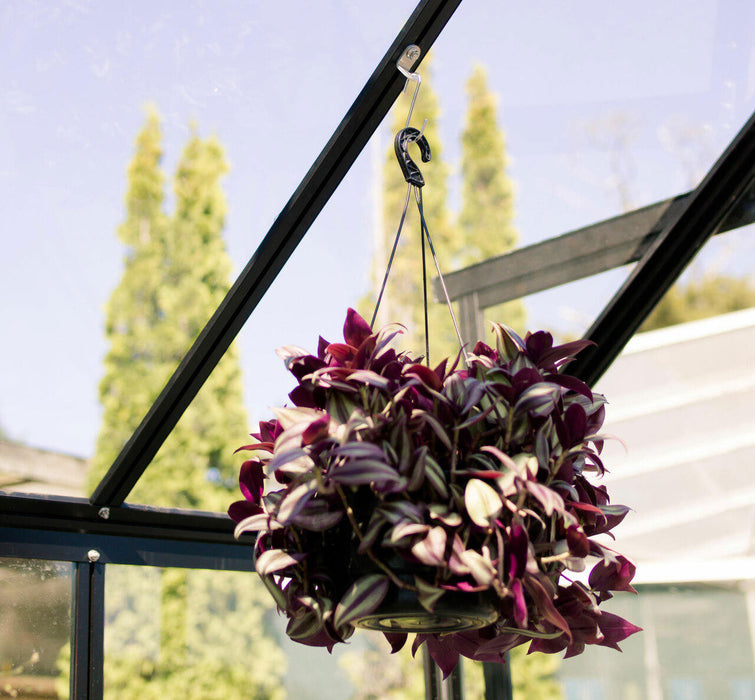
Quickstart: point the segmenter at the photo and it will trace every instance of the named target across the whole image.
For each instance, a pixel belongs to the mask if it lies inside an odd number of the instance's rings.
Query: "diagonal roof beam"
[[[595,347],[586,348],[569,367],[569,372],[591,384],[598,380],[618,355],[646,318],[709,238],[721,227],[727,216],[746,194],[755,177],[755,114],[753,114],[719,159],[673,218],[668,221],[656,240],[584,336],[597,343]]]
[[[227,349],[385,116],[399,95],[405,80],[396,68],[396,62],[408,45],[418,44],[424,57],[462,0],[421,0],[405,25],[322,151],[276,220],[249,262],[223,301],[92,495],[90,500],[94,505],[110,506],[122,504],[133,487]]]

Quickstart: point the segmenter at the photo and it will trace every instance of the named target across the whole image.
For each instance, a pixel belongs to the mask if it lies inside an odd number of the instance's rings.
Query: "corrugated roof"
[[[604,478],[613,502],[629,504],[634,510],[616,530],[616,549],[634,558],[638,565],[638,582],[755,578],[755,366],[752,349],[755,345],[755,308],[744,311],[646,333],[634,339],[596,387],[609,399],[605,430],[626,442],[626,449],[617,441],[607,441],[603,459],[611,472]]]

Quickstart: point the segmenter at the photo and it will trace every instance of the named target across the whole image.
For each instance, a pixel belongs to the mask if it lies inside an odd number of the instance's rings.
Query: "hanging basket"
[[[232,505],[228,512],[237,523],[236,533],[257,532],[255,569],[289,620],[287,634],[297,642],[330,648],[348,639],[356,626],[385,632],[392,645],[401,643],[401,632],[417,632],[430,651],[446,662],[459,652],[487,661],[503,660],[506,649],[530,641],[532,651],[580,653],[588,643],[617,648],[617,643],[640,628],[598,607],[616,591],[632,591],[633,564],[594,538],[619,524],[629,508],[610,504],[606,488],[586,479],[589,472],[601,474],[603,398],[559,368],[586,344],[582,340],[555,347],[549,333],[539,332],[522,337],[495,323],[496,349],[479,342],[468,356],[466,369],[447,359],[433,369],[389,347],[396,327],[375,333],[355,311],[348,310],[343,343],[320,341],[317,356],[290,345],[279,352],[299,384],[289,395],[294,406],[274,410],[277,419],[263,423],[248,449],[256,453],[241,466],[240,483],[245,499]],[[583,571],[590,556],[597,560],[585,584],[561,575],[568,570]]]
[[[476,629],[489,625],[498,619],[498,614],[492,597],[468,593],[446,592],[435,605],[434,611],[430,612],[421,605],[416,594],[409,590],[393,588],[385,600],[371,613],[355,620],[353,624],[358,627],[388,633],[420,633],[425,634],[458,632]]]
[[[358,617],[351,623],[356,627],[388,633],[411,633],[428,634],[457,632],[481,628],[497,621],[499,617],[499,598],[489,590],[478,592],[446,591],[427,608],[422,603],[416,587],[417,580],[432,581],[438,572],[436,568],[414,564],[398,556],[387,555],[384,563],[406,587],[400,588],[394,583],[388,588],[384,600],[372,611]],[[344,575],[356,580],[365,575],[379,575],[379,570],[363,556],[353,551]]]

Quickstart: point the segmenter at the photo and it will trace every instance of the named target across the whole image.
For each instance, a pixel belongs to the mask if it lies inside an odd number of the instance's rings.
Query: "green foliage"
[[[467,83],[468,109],[462,139],[462,207],[459,217],[459,245],[454,252],[454,267],[463,267],[506,252],[514,248],[518,241],[518,234],[514,226],[514,186],[506,171],[508,163],[505,147],[505,137],[497,122],[496,96],[489,90],[484,67],[477,65]],[[518,330],[524,330],[525,314],[523,303],[519,300],[489,308],[486,314],[493,320],[504,323]]]
[[[510,650],[510,655],[512,670],[513,696],[514,700],[530,700],[534,698],[541,700],[563,700],[563,693],[556,676],[561,660],[557,655],[535,652],[527,655],[527,646],[521,646]]]
[[[228,290],[231,266],[222,237],[227,205],[219,182],[228,169],[222,146],[215,137],[203,139],[193,132],[184,148],[174,178],[175,210],[169,217],[163,210],[165,179],[160,168],[162,154],[159,116],[151,109],[136,142],[136,152],[128,170],[126,217],[117,234],[126,247],[123,275],[107,306],[106,333],[109,345],[100,392],[104,415],[88,484],[92,489],[110,466]],[[252,574],[139,568],[120,570],[108,566],[107,578],[118,581],[107,588],[105,685],[111,697],[127,698],[282,698],[281,679],[285,664],[282,653],[273,642],[264,619],[271,604],[260,582]],[[232,345],[140,479],[129,500],[151,505],[226,511],[239,467],[233,451],[248,433],[237,350]]]
[[[176,172],[174,189],[176,202],[174,216],[168,217],[162,211],[164,178],[159,167],[161,156],[159,118],[152,110],[136,142],[136,153],[130,166],[125,220],[117,232],[127,247],[124,273],[108,304],[106,330],[110,348],[105,359],[105,373],[100,385],[103,419],[89,481],[92,488],[109,467],[228,290],[231,267],[222,237],[227,204],[219,183],[228,168],[222,148],[216,138],[200,139],[195,133],[185,147]],[[130,500],[156,505],[225,510],[237,467],[232,455],[239,438],[248,432],[243,402],[237,350],[232,345],[138,483]]]
[[[347,652],[339,660],[339,664],[346,672],[355,689],[350,700],[425,700],[424,674],[421,655],[413,658],[408,647],[394,654],[390,654],[390,647],[381,633],[365,632],[361,636],[366,648]]]
[[[755,306],[755,285],[751,279],[717,274],[707,274],[698,278],[677,284],[669,290],[640,328],[642,332],[690,321],[698,320]]]
[[[167,334],[165,328],[155,328],[155,319],[160,315],[159,296],[162,283],[159,274],[163,258],[161,248],[168,222],[162,210],[164,178],[159,166],[162,155],[159,119],[155,111],[150,111],[145,125],[137,138],[135,155],[128,169],[129,186],[126,198],[126,219],[118,230],[118,236],[126,246],[125,267],[121,281],[112,294],[106,309],[106,334],[110,346],[105,359],[105,371],[99,387],[100,400],[103,407],[103,419],[88,480],[92,489],[110,465],[127,439],[136,427],[169,375],[170,352],[163,336]]]

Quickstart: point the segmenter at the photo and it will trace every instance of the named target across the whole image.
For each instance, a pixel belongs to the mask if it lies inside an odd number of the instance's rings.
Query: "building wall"
[[[645,629],[621,643],[622,652],[592,646],[582,655],[563,662],[559,673],[567,700],[755,700],[755,553],[752,546],[755,509],[755,308],[635,336],[596,388],[609,399],[605,431],[622,439],[608,441],[602,457],[610,472],[604,479],[613,502],[629,505],[634,509],[615,531],[616,543],[606,543],[636,561],[638,596],[619,594],[604,606]]]
[[[0,439],[0,491],[61,495],[66,496],[83,496],[85,479],[88,467],[87,460],[72,456],[34,448],[18,443]]]

